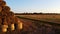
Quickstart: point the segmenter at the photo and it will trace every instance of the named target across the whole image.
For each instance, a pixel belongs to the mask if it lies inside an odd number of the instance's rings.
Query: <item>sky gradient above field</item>
[[[60,13],[60,0],[4,0],[6,1],[8,6],[10,6],[11,10],[16,13],[20,13],[29,12],[27,13],[31,12],[29,13],[33,12],[31,13],[36,12],[40,13],[38,12],[47,13]]]

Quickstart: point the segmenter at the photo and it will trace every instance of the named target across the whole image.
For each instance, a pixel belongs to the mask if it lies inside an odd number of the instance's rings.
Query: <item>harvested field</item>
[[[60,25],[60,14],[56,15],[15,15],[17,16],[27,18],[31,19],[40,20],[51,22],[59,23]]]
[[[15,15],[18,16],[28,18],[39,20],[42,19],[52,19],[50,20],[55,19],[60,19],[60,15]]]

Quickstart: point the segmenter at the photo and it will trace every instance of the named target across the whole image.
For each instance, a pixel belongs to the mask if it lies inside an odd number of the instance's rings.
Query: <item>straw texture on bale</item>
[[[2,7],[0,5],[0,13],[2,11]]]
[[[14,30],[15,28],[14,24],[11,24],[11,30]]]
[[[2,25],[2,31],[5,32],[7,31],[8,25]]]
[[[6,4],[6,2],[4,1],[0,1],[0,6],[5,6]]]
[[[4,1],[2,0],[0,0],[0,1]]]
[[[10,7],[7,6],[3,6],[2,11],[9,12],[10,11]]]

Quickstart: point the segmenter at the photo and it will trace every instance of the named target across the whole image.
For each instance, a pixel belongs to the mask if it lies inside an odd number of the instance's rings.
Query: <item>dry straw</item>
[[[6,2],[4,1],[2,1],[0,0],[0,6],[6,6]]]

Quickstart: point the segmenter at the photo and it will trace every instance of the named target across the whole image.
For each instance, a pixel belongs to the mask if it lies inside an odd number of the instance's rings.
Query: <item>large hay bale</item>
[[[17,28],[21,30],[22,28],[23,30],[23,24],[24,23],[20,22],[16,25],[18,25]]]
[[[20,22],[20,19],[16,17],[17,18],[17,22],[16,25],[17,23],[17,28],[21,30],[22,28],[23,30],[23,24],[21,20]]]
[[[11,11],[10,10],[10,7],[8,6],[3,6],[2,11],[7,12]]]
[[[2,25],[2,18],[0,18],[0,25]]]
[[[9,25],[11,24],[11,21],[9,17],[7,17],[6,20]]]
[[[15,23],[15,18],[14,20],[15,17],[13,12],[9,12],[8,16],[9,15],[8,17],[10,18],[10,23],[12,23],[10,24]]]
[[[13,12],[9,12],[8,15],[9,17],[14,18],[15,17]]]
[[[0,11],[0,26],[2,23],[2,15]]]
[[[0,5],[0,13],[2,11],[2,7]]]
[[[1,10],[2,17],[7,16],[8,16],[6,12],[2,11]]]
[[[2,19],[2,25],[7,25],[8,24],[7,21],[6,16],[3,16]]]
[[[20,18],[15,17],[15,29],[19,30],[23,29],[23,23],[18,19]]]
[[[5,20],[4,18],[3,25],[7,25],[8,24],[6,20],[6,18]]]
[[[0,0],[0,1],[4,1],[2,0]]]
[[[15,20],[16,25],[18,22],[18,18],[17,17],[14,18]]]
[[[11,30],[15,30],[15,28],[14,24],[11,24]]]
[[[0,0],[0,6],[5,6],[7,4],[5,3],[7,2],[3,1]]]
[[[8,25],[2,25],[2,32],[7,32]]]

